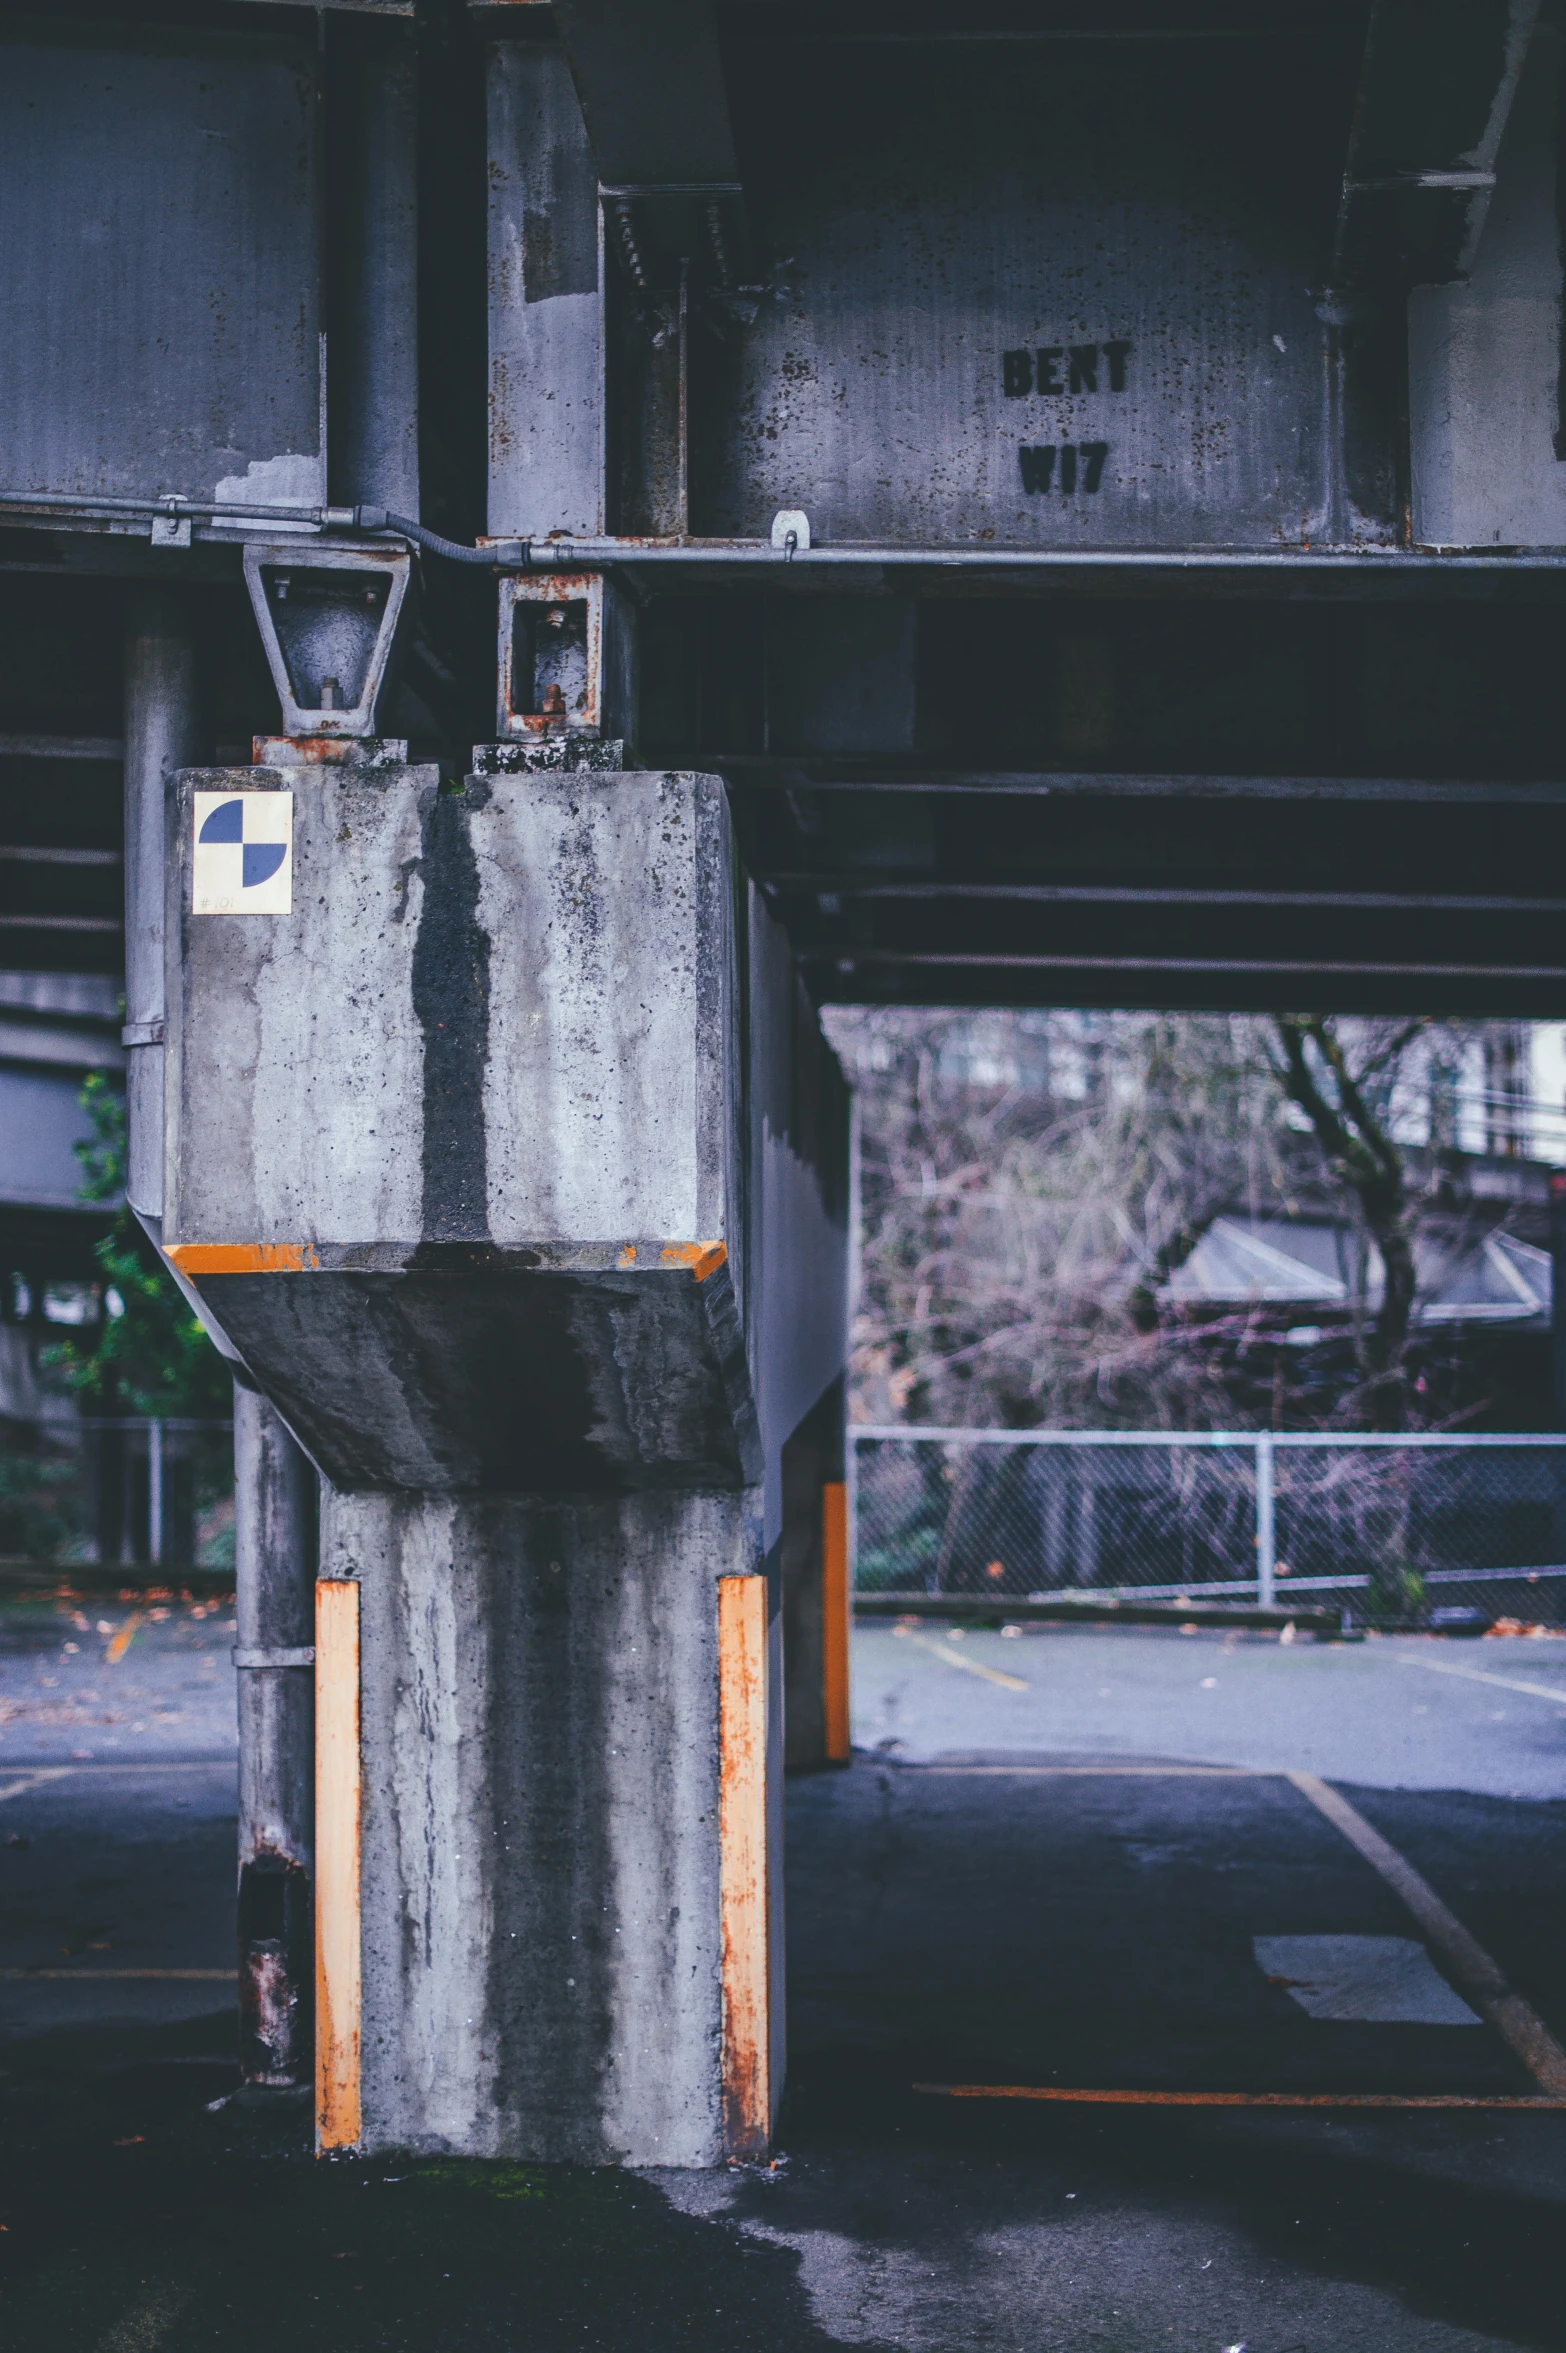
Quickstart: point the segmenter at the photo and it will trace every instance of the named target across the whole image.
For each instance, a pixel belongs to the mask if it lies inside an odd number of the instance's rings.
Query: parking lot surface
[[[855,1637],[855,1763],[792,1780],[789,1797],[790,2081],[776,2168],[633,2176],[424,2158],[315,2165],[301,2111],[232,2102],[233,1754],[226,1611],[142,1621],[110,1664],[130,1610],[114,1603],[75,1623],[0,1620],[0,2144],[0,2339],[28,2353],[189,2353],[215,2346],[444,2353],[458,2347],[784,2353],[845,2345],[936,2353],[1220,2353],[1465,2353],[1566,2343],[1558,2256],[1566,2210],[1566,2114],[1522,2108],[1302,2112],[957,2101],[915,2087],[964,2081],[1163,2092],[1194,2086],[1530,2096],[1529,2071],[1493,2025],[1310,2015],[1267,1954],[1352,1949],[1449,1973],[1398,1895],[1288,1775],[1319,1776],[1437,1893],[1559,2039],[1566,2031],[1566,1642],[1389,1642],[1338,1650],[1250,1637],[1074,1629],[1032,1637],[873,1628]]]

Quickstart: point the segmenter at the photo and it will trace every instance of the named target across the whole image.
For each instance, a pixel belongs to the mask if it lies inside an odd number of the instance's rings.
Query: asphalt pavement
[[[1296,1769],[1375,1787],[1465,1791],[1515,1799],[1566,1799],[1566,1637],[1454,1639],[1372,1635],[1360,1642],[1281,1641],[1274,1635],[1039,1625],[1007,1635],[924,1624],[860,1627],[854,1639],[854,1738],[861,1748],[912,1762],[984,1749],[1025,1757],[1068,1752],[1112,1760],[1158,1757],[1282,1772]]]
[[[1249,1636],[1063,1628],[1018,1635],[875,1626],[855,1636],[855,1763],[789,1785],[790,2076],[777,2166],[698,2175],[580,2172],[438,2159],[314,2164],[302,2110],[234,2102],[231,1626],[225,1609],[171,1600],[162,1619],[115,1601],[0,1612],[0,2341],[22,2353],[194,2353],[195,2347],[673,2353],[793,2353],[839,2346],[995,2353],[1452,2352],[1565,2345],[1566,2114],[1521,2108],[1295,2111],[957,2100],[924,2086],[1464,2094],[1526,2100],[1537,2087],[1516,2047],[1464,2004],[1450,1964],[1394,1887],[1308,1794],[1317,1776],[1480,1942],[1546,2034],[1566,2043],[1566,1640],[1390,1641],[1340,1648]],[[1315,1992],[1274,1965],[1279,1952],[1390,1956],[1427,2006],[1390,2017],[1310,2013]]]

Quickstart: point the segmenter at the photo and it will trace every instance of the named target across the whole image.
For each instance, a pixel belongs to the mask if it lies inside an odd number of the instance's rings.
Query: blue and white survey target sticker
[[[193,913],[291,914],[293,793],[279,790],[231,792],[199,791],[194,793]]]

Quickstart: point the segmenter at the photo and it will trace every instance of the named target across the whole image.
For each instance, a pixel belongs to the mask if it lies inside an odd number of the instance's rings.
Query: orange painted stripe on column
[[[847,1486],[841,1482],[829,1482],[822,1488],[822,1655],[824,1744],[827,1761],[848,1762],[851,1755],[849,1685],[851,1610]]]
[[[723,2136],[726,2155],[755,2156],[766,2151],[770,2130],[768,1873],[766,1803],[767,1761],[767,1583],[761,1576],[734,1576],[718,1580],[719,1711],[719,1800]]]
[[[357,1582],[330,1579],[316,1586],[316,1902],[316,2151],[355,2147],[361,2138],[360,2063],[361,2005],[360,1906],[360,1707],[359,1590]]]
[[[701,1242],[665,1243],[660,1251],[664,1264],[687,1266],[699,1284],[727,1263],[727,1246],[721,1241]]]
[[[313,1245],[298,1243],[237,1243],[229,1244],[172,1244],[164,1253],[181,1272],[190,1277],[205,1274],[313,1271],[318,1266],[318,1255]]]

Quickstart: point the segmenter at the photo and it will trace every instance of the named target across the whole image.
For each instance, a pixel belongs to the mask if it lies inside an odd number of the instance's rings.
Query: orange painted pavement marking
[[[1411,2095],[1360,2093],[1266,2093],[1067,2088],[996,2085],[950,2085],[914,2083],[913,2092],[959,2099],[1002,2099],[1077,2104],[1104,2104],[1150,2106],[1268,2108],[1484,2109],[1566,2111],[1566,2097],[1443,2094]]]
[[[116,1665],[122,1660],[143,1620],[145,1613],[136,1609],[114,1635],[105,1652],[105,1664]]]

